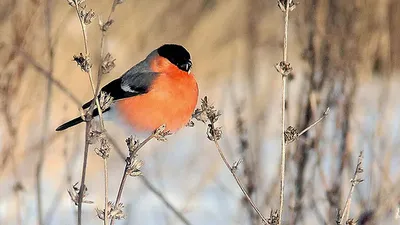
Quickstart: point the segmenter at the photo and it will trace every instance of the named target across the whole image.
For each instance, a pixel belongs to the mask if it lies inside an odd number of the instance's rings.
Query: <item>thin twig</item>
[[[85,140],[84,154],[83,161],[82,170],[81,181],[78,196],[78,225],[81,225],[82,217],[82,205],[85,187],[84,183],[85,181],[86,176],[86,172],[88,157],[89,144],[88,135],[90,133],[91,123],[87,121],[86,126],[85,133],[87,134]]]
[[[207,96],[205,96],[201,101],[201,105],[200,109],[196,109],[192,116],[195,119],[202,122],[207,125],[207,138],[211,141],[213,141],[224,163],[231,173],[239,187],[252,207],[262,220],[264,224],[268,224],[268,220],[264,217],[247,192],[244,186],[238,177],[237,178],[236,171],[241,161],[240,160],[236,162],[231,166],[227,160],[218,142],[218,141],[222,136],[222,131],[221,127],[216,127],[215,125],[221,115],[219,111],[215,109],[213,105],[209,104]]]
[[[75,0],[75,7],[78,18],[80,22],[84,44],[85,56],[89,56],[88,39],[87,37],[86,26],[81,16],[80,15],[79,5],[77,1],[78,0]],[[87,74],[88,74],[91,87],[93,95],[94,95],[93,101],[95,102],[98,110],[100,121],[101,129],[104,130],[104,123],[102,119],[102,112],[100,104],[96,94],[96,90],[93,79],[91,68],[89,67]],[[91,110],[87,111],[90,113]]]
[[[94,100],[89,108],[89,112],[91,111],[94,105],[95,100],[98,108],[101,127],[102,132],[104,132],[104,123],[102,117],[102,113],[99,106],[98,99],[97,97],[99,93],[101,80],[102,76],[104,73],[103,69],[104,57],[104,47],[106,39],[106,31],[108,30],[101,27],[102,34],[100,44],[100,53],[99,57],[100,57],[98,69],[98,76],[97,81],[96,88],[93,88],[93,84],[92,86],[94,93]],[[102,157],[104,162],[104,181],[105,185],[104,206],[104,225],[108,225],[108,169],[107,160],[108,156],[106,157]],[[114,0],[109,14],[106,23],[110,23],[110,20],[113,12],[114,12],[118,2],[117,0]],[[83,26],[82,20],[80,17],[81,25]],[[92,78],[91,81],[92,83]]]
[[[128,175],[128,170],[131,164],[130,156],[131,157],[132,157],[137,154],[138,151],[146,144],[152,139],[155,137],[155,133],[153,133],[150,135],[135,148],[133,152],[129,154],[125,161],[126,162],[123,174],[119,187],[116,199],[114,205],[118,205],[122,196],[123,189],[125,185],[126,179]],[[114,219],[112,216],[111,220],[110,225],[113,225],[114,223]]]
[[[102,65],[104,58],[104,45],[105,47],[107,29],[103,29],[103,27],[100,28],[102,32],[101,32],[100,49],[100,61],[98,69],[98,78],[96,87],[95,92],[95,96],[97,96],[99,92],[100,88],[101,79],[103,74]],[[107,19],[106,23],[110,21],[111,19],[112,14],[115,10],[115,9],[118,4],[118,0],[114,0],[109,14]],[[103,26],[102,24],[99,25]]]
[[[282,224],[282,220],[284,201],[285,176],[286,151],[285,146],[285,113],[286,91],[286,82],[288,74],[282,72],[282,85],[281,114],[281,118],[282,134],[281,139],[282,137],[281,144],[281,163],[280,172],[281,176],[280,183],[280,198],[279,217],[278,224]],[[286,0],[285,14],[284,35],[283,58],[283,62],[286,66],[288,64],[287,60],[288,38],[288,32],[289,10],[289,6],[290,0]]]
[[[187,218],[175,207],[168,200],[162,193],[162,192],[156,189],[155,185],[154,185],[144,176],[140,176],[140,179],[148,189],[152,192],[164,203],[166,207],[170,210],[180,219],[183,224],[189,225],[191,224]],[[125,160],[125,156],[121,149],[119,147],[114,139],[106,132],[107,137],[110,142],[113,146],[120,158],[120,159]]]
[[[283,61],[286,62],[288,57],[287,58],[288,40],[288,30],[289,12],[289,5],[292,0],[286,0],[285,13],[285,18],[284,23],[285,21],[284,28],[284,38],[283,55]]]
[[[352,195],[354,191],[355,186],[359,183],[363,181],[363,180],[358,178],[358,175],[363,172],[362,161],[363,163],[363,151],[361,150],[359,155],[358,158],[357,164],[355,169],[353,177],[351,180],[351,187],[349,191],[348,196],[346,200],[346,202],[341,214],[339,224],[341,225],[345,222],[343,221],[347,221],[349,217],[351,201],[352,199]]]
[[[97,78],[96,93],[96,97],[99,93],[101,80],[101,76],[103,75],[102,71],[102,63],[104,59],[104,47],[106,40],[106,38],[107,30],[100,27],[101,31],[100,50],[100,62],[98,70]],[[106,23],[111,20],[111,17],[115,9],[118,4],[118,0],[114,0],[109,14],[108,13],[108,17]]]
[[[88,150],[89,146],[90,124],[92,109],[87,110],[87,117],[90,119],[86,123],[85,143],[84,158],[82,173],[81,181],[79,190],[78,207],[78,225],[81,225],[82,221],[82,204],[85,187],[85,183],[87,160]],[[98,97],[97,96],[96,89],[93,80],[92,71],[90,65],[88,71],[86,71],[89,77],[91,87],[93,94],[93,99],[92,106],[94,101],[96,104],[99,116],[101,128],[101,131],[104,131],[104,124],[102,116],[102,112]],[[86,57],[89,57],[88,38],[87,37],[86,26],[81,16],[78,1],[74,0],[74,3],[77,16],[80,22],[84,44],[85,54]],[[104,157],[104,170],[105,176],[104,174],[105,184],[105,193],[109,192],[108,191],[107,159],[108,158]],[[108,203],[108,194],[105,194],[105,205],[104,214],[105,212],[104,224],[107,225],[108,219],[107,221]]]
[[[239,187],[245,196],[247,200],[251,205],[252,207],[256,212],[262,220],[264,224],[267,224],[268,222],[251,198],[248,194],[244,186],[241,182],[239,178],[237,176],[235,170],[236,172],[237,166],[233,168],[229,163],[226,158],[217,140],[213,140],[214,143],[220,155],[226,166],[229,170],[230,171]]]
[[[306,128],[299,133],[298,136],[300,136],[309,130],[320,122],[329,114],[330,108],[328,107],[324,112],[322,116],[317,120]]]
[[[285,94],[286,88],[286,76],[282,76],[282,107],[281,112],[282,110],[281,125],[282,127],[281,154],[280,179],[280,201],[279,216],[279,220],[278,224],[281,224],[282,218],[284,199],[284,190],[285,182],[284,184],[285,178],[285,166],[286,158],[285,160],[286,155],[285,142],[285,100],[286,98]]]
[[[105,157],[103,158],[104,176],[104,211],[104,225],[107,225],[108,223],[108,188],[108,162],[107,157]]]
[[[294,127],[290,126],[285,130],[285,145],[287,145],[295,141],[302,135],[320,122],[329,114],[329,107],[328,107],[320,118],[304,129],[299,133]]]
[[[99,93],[101,80],[103,74],[102,65],[104,57],[104,47],[106,39],[106,30],[102,29],[102,34],[100,44],[100,59],[98,69],[98,75],[97,82],[94,94],[94,98],[96,98],[96,100]],[[108,176],[108,172],[107,157],[103,157],[104,165],[104,181],[105,185],[104,206],[104,225],[108,225]],[[117,4],[117,0],[114,0],[107,21],[109,21],[113,12],[115,11],[115,8]],[[100,118],[102,126],[102,131],[104,131],[104,124],[101,117]],[[94,100],[93,102],[92,100],[92,106],[93,104]]]

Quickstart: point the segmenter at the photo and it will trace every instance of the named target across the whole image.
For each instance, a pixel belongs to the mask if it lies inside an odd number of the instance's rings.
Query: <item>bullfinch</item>
[[[115,111],[118,119],[128,125],[136,131],[143,132],[153,131],[165,123],[166,129],[172,132],[176,132],[188,123],[196,106],[198,98],[198,86],[194,76],[191,72],[192,64],[190,53],[183,46],[174,44],[165,44],[153,51],[142,61],[131,68],[121,76],[104,86],[101,90],[112,97],[112,102],[109,107],[102,110],[105,115],[110,111]],[[82,117],[78,117],[59,126],[55,131],[61,131],[83,122]],[[88,109],[91,104],[92,100],[82,106],[83,109]],[[94,117],[99,115],[96,107],[93,112]]]

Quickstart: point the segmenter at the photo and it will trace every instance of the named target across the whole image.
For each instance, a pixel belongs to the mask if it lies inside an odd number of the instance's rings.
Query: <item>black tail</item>
[[[81,118],[83,117],[78,117],[61,125],[55,130],[57,131],[61,131],[85,121]],[[98,110],[94,108],[92,116],[95,117],[99,115]],[[112,108],[108,108],[102,111],[104,113],[110,110]],[[84,105],[90,105],[89,102]]]
[[[84,121],[83,120],[81,117],[78,117],[61,125],[55,130],[57,131],[61,131],[73,126],[74,126]]]

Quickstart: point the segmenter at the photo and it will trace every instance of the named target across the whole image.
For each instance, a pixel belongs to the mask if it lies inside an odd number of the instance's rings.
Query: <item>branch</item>
[[[88,150],[90,142],[90,123],[92,119],[91,113],[92,113],[94,101],[96,105],[99,115],[100,122],[101,128],[101,132],[105,130],[102,115],[102,108],[99,101],[93,79],[89,55],[88,41],[86,29],[86,24],[90,24],[94,16],[94,12],[90,9],[87,13],[85,10],[86,6],[82,6],[83,1],[77,0],[72,0],[69,4],[75,7],[76,13],[80,23],[81,27],[84,45],[85,55],[80,54],[80,56],[74,56],[74,59],[88,75],[91,87],[93,94],[93,98],[92,105],[86,113],[85,118],[86,122],[85,141],[84,159],[83,164],[81,180],[80,186],[78,194],[78,225],[81,225],[82,221],[82,205],[84,193],[84,190],[86,190],[85,182],[87,162]],[[108,209],[108,172],[107,159],[109,156],[109,147],[108,149],[98,153],[103,158],[104,166],[105,199],[104,220],[104,224],[107,225],[108,221],[107,217]],[[102,146],[107,146],[106,140],[103,145],[103,138],[102,140]]]
[[[101,129],[104,130],[104,123],[102,119],[102,112],[100,104],[96,94],[96,90],[93,79],[90,61],[89,55],[88,40],[86,29],[86,25],[85,22],[90,24],[91,20],[87,21],[88,15],[90,15],[91,11],[90,11],[86,13],[80,8],[83,7],[79,4],[83,3],[79,0],[74,0],[74,4],[76,12],[80,22],[82,33],[84,44],[85,55],[83,57],[82,53],[81,56],[75,57],[74,58],[85,72],[88,74],[92,92],[94,97],[93,100],[95,103],[98,110],[100,121]],[[91,111],[90,109],[87,114],[91,114],[92,109]],[[78,61],[78,60],[84,60],[82,61]]]
[[[251,198],[247,192],[244,186],[236,174],[238,167],[241,162],[240,160],[236,162],[231,166],[227,160],[218,142],[222,135],[222,131],[221,127],[216,127],[215,124],[218,120],[220,115],[221,115],[219,111],[214,108],[215,107],[210,104],[206,95],[201,101],[201,109],[196,109],[192,117],[199,121],[206,123],[208,128],[206,133],[209,140],[214,142],[219,154],[223,161],[225,165],[231,173],[242,192],[251,206],[261,219],[265,225],[269,222],[263,215]]]
[[[128,148],[129,154],[125,161],[126,162],[122,178],[119,187],[117,196],[115,201],[114,206],[123,205],[120,202],[122,195],[123,190],[128,175],[133,176],[139,176],[142,174],[140,170],[143,164],[143,162],[139,159],[137,154],[140,149],[151,140],[155,138],[158,140],[166,140],[165,137],[170,134],[168,131],[165,131],[165,125],[163,125],[158,128],[142,142],[140,142],[135,138],[131,136],[125,140]],[[116,218],[117,219],[124,218],[125,216],[122,211],[120,215],[112,212],[117,210],[113,208],[109,211],[111,211],[111,220],[110,225],[113,225]]]
[[[315,126],[328,116],[330,110],[329,106],[324,112],[322,116],[317,120],[313,123],[304,129],[300,132],[297,131],[297,129],[291,126],[290,126],[286,129],[284,133],[284,137],[286,145],[296,140],[302,135],[309,130]]]
[[[250,204],[251,206],[259,216],[265,225],[266,224],[269,223],[268,222],[251,198],[247,192],[244,186],[238,177],[237,178],[236,171],[241,161],[238,161],[233,164],[233,166],[230,166],[217,140],[213,140],[214,143],[220,155],[226,166],[229,170],[234,178],[236,182],[246,198],[246,199]]]
[[[166,207],[172,211],[181,221],[183,223],[187,225],[191,224],[187,218],[176,208],[173,206],[161,192],[162,191],[157,190],[153,184],[144,176],[142,175],[143,176],[139,176],[141,180],[148,189],[152,192],[164,203]],[[107,136],[117,153],[118,153],[119,157],[125,161],[125,157],[121,150],[118,146],[114,139],[106,133]]]
[[[292,0],[278,0],[278,5],[283,12],[285,12],[284,23],[284,33],[283,44],[284,42],[283,51],[283,60],[275,66],[277,70],[282,76],[282,85],[281,90],[282,94],[281,103],[281,126],[282,130],[281,137],[281,160],[280,173],[281,177],[280,182],[280,198],[279,217],[278,224],[282,224],[282,220],[284,201],[285,177],[286,150],[285,147],[286,144],[285,139],[285,114],[286,92],[286,86],[287,76],[292,72],[292,68],[287,60],[288,56],[288,33],[289,11],[294,9],[289,8],[291,5],[295,5]]]
[[[339,220],[337,221],[336,221],[338,225],[340,225],[344,224],[344,221],[348,221],[350,211],[350,207],[352,198],[352,195],[354,191],[355,186],[363,181],[363,179],[358,178],[358,175],[362,173],[363,173],[363,165],[362,167],[363,159],[363,151],[360,151],[360,155],[359,153],[357,164],[354,173],[353,177],[351,180],[351,187],[348,194],[344,208],[341,211],[342,212],[340,216],[340,211],[338,213]]]
[[[108,73],[115,67],[114,60],[109,53],[105,58],[104,55],[104,47],[105,43],[106,35],[109,25],[106,24],[112,24],[111,15],[115,11],[116,5],[123,2],[116,0],[114,0],[107,21],[105,25],[101,25],[101,21],[100,23],[102,34],[101,38],[100,51],[100,61],[98,69],[98,76],[97,83],[96,87],[94,91],[94,99],[99,95],[100,86],[102,75]],[[107,160],[109,156],[109,147],[104,153],[99,155],[103,158],[104,176],[105,191],[104,200],[104,225],[108,225],[108,206],[109,202],[108,193],[108,169]],[[99,113],[101,123],[102,127],[102,131],[104,131],[104,125],[103,121],[101,117],[101,113]],[[89,112],[94,106],[94,101],[92,101]],[[106,143],[108,139],[104,139]],[[99,106],[97,102],[97,106]],[[117,206],[117,202],[115,205]]]

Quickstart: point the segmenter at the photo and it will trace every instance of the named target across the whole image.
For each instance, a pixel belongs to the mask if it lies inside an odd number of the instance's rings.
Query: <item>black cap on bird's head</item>
[[[172,63],[178,67],[180,69],[186,72],[189,72],[192,66],[192,63],[191,58],[189,53],[183,46],[174,44],[165,44],[157,49],[158,54],[163,57],[167,59]]]

